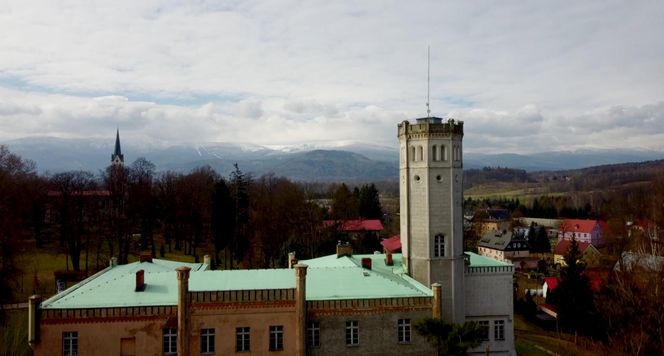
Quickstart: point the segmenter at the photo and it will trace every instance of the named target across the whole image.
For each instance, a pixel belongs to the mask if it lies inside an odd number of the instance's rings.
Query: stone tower
[[[398,135],[400,143],[400,228],[403,256],[408,273],[419,282],[429,286],[436,282],[442,285],[442,313],[443,319],[457,323],[463,322],[465,318],[464,293],[463,217],[462,212],[463,195],[462,182],[463,177],[462,150],[463,122],[451,119],[446,122],[437,117],[417,118],[415,125],[405,121],[398,125]]]
[[[124,163],[124,156],[121,152],[120,140],[119,135],[119,128],[116,133],[116,137],[115,148],[114,152],[111,156],[111,164],[114,166],[122,166]]]

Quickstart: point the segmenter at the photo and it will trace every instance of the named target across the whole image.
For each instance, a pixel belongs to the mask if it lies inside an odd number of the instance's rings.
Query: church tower
[[[400,230],[404,263],[409,274],[424,285],[431,286],[434,282],[442,285],[442,315],[445,320],[457,323],[463,322],[465,318],[464,298],[465,300],[464,284],[463,223],[462,206],[463,202],[462,175],[463,171],[462,154],[463,122],[450,119],[445,122],[440,118],[435,117],[417,118],[415,125],[405,121],[398,125],[398,134],[400,145]]]
[[[116,133],[116,137],[115,148],[114,152],[111,156],[111,164],[114,166],[122,166],[124,163],[124,156],[121,152],[120,140],[119,135],[119,128]]]

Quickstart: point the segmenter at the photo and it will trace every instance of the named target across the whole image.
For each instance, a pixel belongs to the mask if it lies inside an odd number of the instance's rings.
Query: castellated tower
[[[463,212],[463,169],[462,152],[463,122],[451,119],[444,123],[441,118],[429,117],[417,119],[415,125],[405,121],[398,125],[398,134],[400,145],[400,230],[404,263],[409,274],[424,285],[430,286],[434,283],[442,284],[442,315],[445,320],[457,323],[463,322],[465,318],[464,297]]]

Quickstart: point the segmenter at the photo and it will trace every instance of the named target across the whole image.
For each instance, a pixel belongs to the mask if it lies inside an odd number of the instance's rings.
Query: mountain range
[[[398,176],[398,154],[397,147],[382,146],[358,143],[335,146],[294,146],[274,148],[250,144],[222,143],[185,144],[164,147],[134,145],[130,143],[123,143],[125,162],[129,164],[139,157],[145,157],[156,165],[157,170],[186,172],[207,164],[224,176],[229,174],[236,162],[243,171],[258,176],[269,173],[300,181],[363,181],[396,180]],[[487,167],[506,167],[526,170],[530,172],[537,171],[568,170],[600,165],[663,159],[664,152],[627,150],[587,150],[583,151],[567,151],[520,154],[503,153],[491,154],[465,153],[463,166],[468,169]],[[95,172],[103,170],[109,163],[114,141],[102,142],[90,139],[68,139],[49,137],[30,137],[3,142],[12,152],[35,162],[40,173],[53,173],[70,170],[84,170]]]

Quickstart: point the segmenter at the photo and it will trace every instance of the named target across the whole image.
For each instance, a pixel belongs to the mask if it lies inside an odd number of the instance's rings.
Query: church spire
[[[119,127],[116,132],[115,150],[111,157],[111,163],[116,166],[119,165],[123,165],[124,163],[124,156],[121,151],[121,148],[119,134]]]

